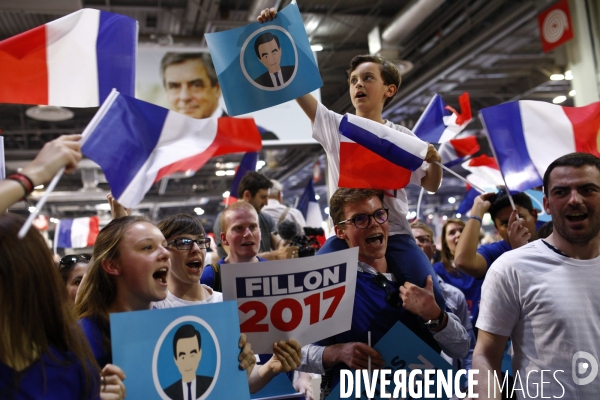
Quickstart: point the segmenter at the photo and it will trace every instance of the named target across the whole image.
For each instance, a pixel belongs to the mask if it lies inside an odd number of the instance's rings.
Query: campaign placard
[[[466,373],[463,369],[459,372],[455,371],[449,363],[401,322],[398,322],[372,347],[380,353],[386,364],[382,369],[373,371],[369,377],[367,370],[341,370],[340,384],[333,388],[326,400],[336,400],[346,398],[375,399],[390,398],[390,393],[392,398],[433,398],[446,400],[452,398],[445,393],[456,393],[456,389],[463,387]],[[388,396],[382,396],[382,390],[386,392]],[[356,397],[357,390],[362,394]],[[438,394],[438,386],[441,391]],[[443,387],[439,386],[443,382]]]
[[[221,264],[223,293],[224,299],[237,300],[240,330],[246,334],[256,354],[271,353],[273,342],[293,338],[303,345],[323,339],[348,330],[351,326],[357,271],[358,247],[332,253],[304,258],[256,263]]]
[[[261,24],[257,22],[238,28],[216,33],[210,33],[205,35],[222,91],[228,113],[235,116],[263,109],[295,99],[322,86],[322,81],[308,39],[300,13],[296,4],[290,4],[277,14],[276,18],[272,21]]]
[[[240,349],[238,345],[240,334],[236,302],[224,302],[176,308],[133,312],[115,313],[110,315],[113,363],[122,368],[126,375],[127,398],[134,398],[175,400],[184,398],[183,391],[189,391],[194,399],[221,398],[250,399],[247,376],[246,371],[238,369]]]

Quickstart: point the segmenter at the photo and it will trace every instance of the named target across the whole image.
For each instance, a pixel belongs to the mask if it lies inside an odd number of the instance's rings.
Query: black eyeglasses
[[[348,222],[352,222],[357,228],[361,229],[368,228],[370,221],[371,216],[377,223],[382,224],[386,222],[388,218],[388,209],[382,208],[377,210],[371,214],[359,214],[349,219],[339,222],[338,225],[343,224]]]
[[[176,239],[171,241],[166,244],[171,246],[173,243],[178,250],[191,250],[195,242],[200,249],[206,249],[210,247],[211,239],[207,237],[207,238],[194,239],[184,238]]]
[[[91,259],[91,254],[81,254],[77,255],[67,255],[61,258],[59,264],[59,265],[61,269],[66,267],[67,268],[72,266],[77,263],[84,263],[88,264]]]
[[[385,297],[387,302],[391,305],[395,307],[400,307],[401,301],[398,290],[394,289],[390,281],[381,273],[377,273],[374,278],[375,283],[379,286],[385,289],[386,293]]]

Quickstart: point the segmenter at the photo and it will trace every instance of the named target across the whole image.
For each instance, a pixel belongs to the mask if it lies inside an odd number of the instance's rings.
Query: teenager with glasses
[[[66,135],[47,143],[33,161],[17,174],[10,175],[6,180],[0,182],[0,274],[0,398],[7,399],[122,399],[125,394],[123,371],[111,364],[100,370],[95,363],[91,350],[77,324],[62,281],[50,252],[43,238],[33,226],[21,240],[16,235],[26,220],[18,216],[5,212],[7,208],[29,194],[35,185],[47,183],[64,166],[67,172],[73,171],[81,157],[79,142],[81,135]]]
[[[65,284],[70,302],[74,304],[78,288],[87,269],[88,264],[91,258],[91,254],[80,254],[78,255],[67,255],[61,258],[59,262],[59,272]]]
[[[350,247],[358,247],[358,269],[351,330],[326,339],[308,347],[305,353],[313,356],[303,358],[302,370],[326,375],[322,382],[322,389],[324,397],[339,381],[339,370],[348,368],[367,369],[369,355],[374,368],[383,367],[384,363],[379,353],[367,345],[369,331],[373,343],[377,343],[394,324],[400,321],[438,353],[442,349],[453,357],[460,358],[467,354],[469,347],[469,338],[457,317],[438,306],[434,298],[432,277],[428,276],[424,289],[406,280],[406,276],[394,274],[389,267],[387,252],[389,227],[387,211],[383,206],[383,191],[368,189],[345,189],[339,188],[330,199],[330,215],[335,225],[335,235]]]
[[[165,299],[154,303],[155,308],[167,308],[223,302],[223,294],[200,282],[204,266],[204,260],[206,256],[206,250],[210,245],[210,238],[206,237],[203,226],[197,218],[191,215],[180,213],[169,217],[158,223],[158,227],[166,239],[166,247],[171,256],[171,268],[169,272],[167,294]],[[267,364],[253,369],[248,378],[250,391],[254,393],[263,387],[273,378],[276,373],[289,371],[295,369],[300,363],[300,347],[296,341],[281,342],[272,348],[275,354]],[[256,219],[256,227],[258,231],[258,217],[253,206],[245,202],[239,202],[232,205],[237,208],[247,207],[253,212]],[[257,253],[260,240],[259,233],[256,248]],[[224,220],[228,214],[224,211]],[[245,334],[241,340],[245,343]],[[229,256],[236,250],[235,246]]]

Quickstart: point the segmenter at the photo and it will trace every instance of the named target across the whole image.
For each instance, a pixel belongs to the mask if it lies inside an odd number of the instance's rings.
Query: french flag
[[[443,143],[453,138],[464,129],[472,120],[472,115],[469,96],[467,91],[457,98],[461,109],[460,115],[455,109],[446,105],[440,95],[436,94],[430,101],[428,105],[414,127],[413,131],[417,137],[429,143]]]
[[[450,167],[464,161],[465,158],[476,153],[480,150],[480,146],[476,137],[474,136],[467,136],[467,137],[450,140],[441,144],[438,151],[442,159],[443,164]]]
[[[467,180],[477,186],[485,190],[494,192],[497,186],[504,186],[504,181],[496,160],[492,157],[484,154],[473,158],[463,163],[461,166],[471,173],[467,176]]]
[[[600,156],[597,143],[600,124],[600,101],[583,107],[565,107],[544,102],[526,100],[506,103],[483,109],[480,112],[496,155],[500,169],[510,190],[523,191],[542,185],[544,172],[550,163],[561,156],[574,152],[584,152]]]
[[[0,74],[2,81],[0,88],[0,103],[38,104],[71,107],[98,107],[114,87],[123,94],[134,95],[138,24],[136,20],[122,15],[91,9],[83,9],[59,19],[4,40],[0,42]]]
[[[320,208],[314,190],[313,179],[311,178],[308,183],[303,193],[298,202],[297,209],[300,210],[306,221],[306,227],[321,228],[323,220]]]
[[[55,234],[55,248],[83,248],[93,246],[98,235],[99,231],[99,216],[93,216],[91,217],[59,220],[56,227]]]
[[[406,187],[410,181],[411,173],[421,166],[427,153],[428,144],[416,137],[401,132],[374,121],[350,114],[346,114],[342,119],[339,128],[341,134],[340,143],[340,175],[338,186],[349,188],[367,188],[388,189],[392,190]]]
[[[91,159],[100,165],[105,174],[113,195],[123,206],[130,208],[138,204],[154,183],[163,177],[179,171],[196,171],[201,167],[213,156],[239,152],[258,151],[262,146],[261,138],[253,118],[219,118],[195,119],[137,99],[120,94],[114,91],[98,111],[83,134],[82,152]]]

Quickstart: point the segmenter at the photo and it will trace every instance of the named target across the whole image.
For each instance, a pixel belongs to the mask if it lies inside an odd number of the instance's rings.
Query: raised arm
[[[64,135],[46,144],[31,163],[21,170],[14,179],[7,179],[0,182],[0,213],[4,213],[6,209],[30,193],[36,185],[48,183],[62,167],[65,167],[65,172],[70,173],[75,169],[81,157],[80,145],[81,135]]]
[[[480,221],[491,206],[490,199],[495,193],[486,193],[475,198],[471,211],[471,217],[477,217],[468,220],[462,232],[455,251],[454,260],[455,265],[458,269],[467,274],[479,279],[484,277],[487,271],[488,267],[486,260],[481,254],[477,253],[481,223]]]
[[[313,123],[315,118],[318,103],[316,99],[310,94],[306,94],[296,99],[297,102],[302,109]],[[258,22],[262,23],[273,20],[277,14],[277,10],[274,8],[267,8],[262,10],[260,14],[257,18]]]

